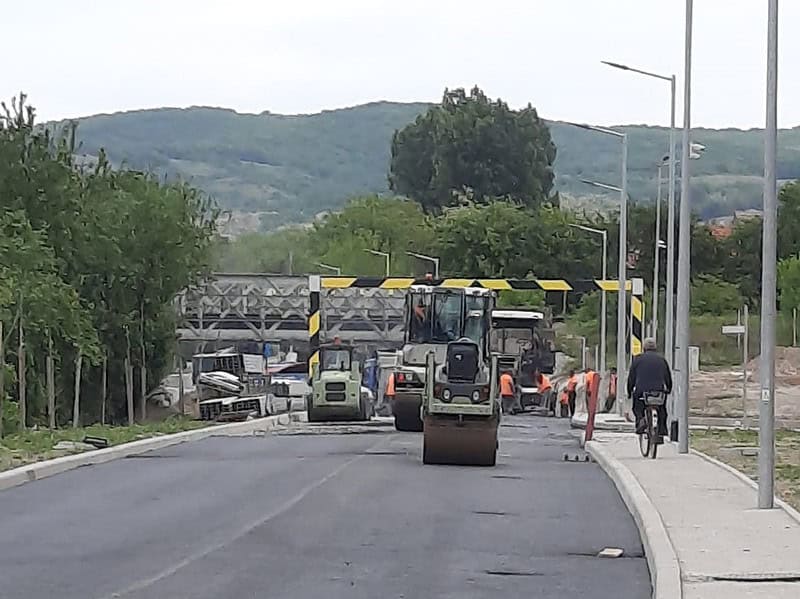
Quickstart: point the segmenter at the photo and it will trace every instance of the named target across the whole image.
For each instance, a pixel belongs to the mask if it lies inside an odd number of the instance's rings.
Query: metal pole
[[[777,189],[776,166],[777,136],[778,25],[778,0],[769,0],[768,20],[766,114],[764,166],[762,281],[761,310],[761,356],[760,360],[761,384],[761,398],[759,416],[758,508],[771,509],[774,504],[774,478],[775,456],[774,421],[775,355],[776,284],[777,254],[776,250],[777,230]]]
[[[607,371],[607,360],[606,356],[607,348],[607,293],[604,287],[601,293],[601,330],[600,363],[600,372],[604,375]],[[608,242],[607,235],[605,228],[602,232],[603,243],[602,258],[602,278],[604,282],[607,280],[607,246]]]
[[[793,328],[793,339],[792,343],[793,347],[797,346],[797,308],[793,308],[793,314],[792,318]]]
[[[581,337],[581,369],[585,371],[586,365],[586,339],[585,337]]]
[[[439,278],[440,259],[436,258],[434,261],[434,277],[437,281]]]
[[[623,384],[618,384],[616,401],[618,414],[624,416],[624,408],[625,394],[624,390],[626,377],[626,350],[625,346],[626,312],[626,277],[627,255],[627,156],[628,150],[626,134],[622,138],[622,186],[620,198],[619,249],[618,278],[618,285],[617,344],[617,365],[618,379]]]
[[[594,350],[594,361],[595,367],[597,370],[599,363],[600,365],[599,356],[599,346],[595,345]]]
[[[749,309],[746,303],[743,307],[744,319],[743,359],[743,380],[742,397],[743,419],[743,426],[746,430],[749,426],[747,411],[747,366],[749,354],[748,350],[749,332]]]
[[[656,210],[654,264],[652,314],[652,337],[658,339],[658,318],[659,296],[660,236],[660,225],[662,181],[662,165],[659,163],[657,178],[657,193]]]
[[[675,327],[674,318],[675,314],[674,309],[675,275],[674,271],[675,261],[675,213],[676,171],[675,167],[676,147],[676,136],[675,132],[676,118],[676,80],[674,74],[671,79],[671,114],[670,137],[669,176],[667,234],[667,259],[666,292],[665,353],[667,362],[672,367],[674,360],[674,335]]]
[[[389,278],[390,274],[390,256],[388,252],[385,257],[386,259],[386,269],[385,274],[386,278]]]
[[[679,220],[678,274],[675,348],[676,354],[674,366],[677,376],[678,387],[677,408],[679,419],[679,453],[686,454],[689,450],[689,437],[688,424],[689,404],[688,400],[689,386],[689,355],[688,350],[689,336],[690,280],[690,238],[691,232],[690,161],[691,97],[692,28],[693,0],[686,0],[685,43],[684,108],[683,139],[681,170],[681,198]]]

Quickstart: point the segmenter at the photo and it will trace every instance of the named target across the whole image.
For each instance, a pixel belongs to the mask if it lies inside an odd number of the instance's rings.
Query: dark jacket
[[[633,359],[627,381],[627,390],[629,397],[640,398],[645,392],[656,391],[663,391],[669,394],[672,390],[672,379],[670,369],[665,359],[655,351],[646,351]]]

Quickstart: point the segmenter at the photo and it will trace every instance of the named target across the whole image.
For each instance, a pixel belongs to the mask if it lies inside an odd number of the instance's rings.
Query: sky
[[[669,124],[669,83],[602,66],[603,59],[678,77],[678,124],[682,121],[684,14],[683,0],[24,0],[0,0],[3,23],[0,39],[0,98],[7,100],[20,91],[27,93],[41,120],[165,106],[222,106],[242,112],[307,113],[381,100],[439,101],[444,88],[480,86],[490,97],[500,97],[516,108],[531,102],[544,118],[605,124]],[[692,99],[692,126],[752,128],[764,126],[767,4],[766,0],[695,0]],[[793,67],[800,59],[800,36],[788,35],[800,20],[800,1],[782,0],[780,9],[779,126],[800,126],[800,78]]]

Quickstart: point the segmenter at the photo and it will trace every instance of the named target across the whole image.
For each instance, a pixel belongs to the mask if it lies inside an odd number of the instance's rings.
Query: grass
[[[176,416],[157,423],[138,424],[131,426],[112,426],[94,425],[83,428],[58,429],[53,431],[47,429],[33,430],[12,434],[0,439],[0,471],[9,469],[43,460],[79,452],[82,450],[54,450],[53,447],[60,441],[82,441],[87,435],[106,438],[111,446],[146,438],[200,428],[208,425],[209,423]]]
[[[692,431],[691,446],[741,471],[754,480],[757,480],[758,456],[743,456],[740,447],[758,447],[758,435],[756,431],[734,430],[726,431],[711,430],[707,431]],[[800,509],[800,432],[779,429],[776,433],[776,457],[775,480],[776,492],[785,501],[797,509]]]

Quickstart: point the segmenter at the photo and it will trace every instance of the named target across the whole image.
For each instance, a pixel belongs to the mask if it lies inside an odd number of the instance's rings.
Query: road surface
[[[299,425],[289,433],[256,437],[212,438],[106,464],[86,467],[0,493],[0,597],[4,599],[175,598],[397,599],[532,597],[615,599],[650,597],[649,575],[635,524],[611,483],[595,463],[564,463],[563,454],[583,455],[564,421],[526,415],[505,418],[496,468],[422,466],[420,458],[421,436],[384,427]],[[598,559],[594,554],[606,547],[624,548],[624,558]]]

